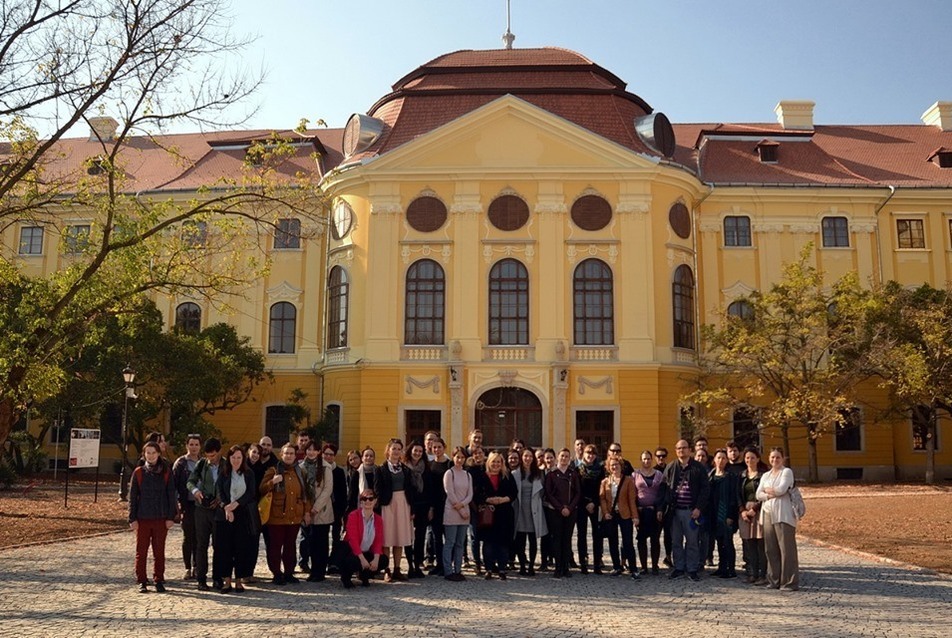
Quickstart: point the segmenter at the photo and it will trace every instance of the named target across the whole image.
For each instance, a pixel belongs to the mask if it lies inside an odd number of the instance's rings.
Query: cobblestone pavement
[[[635,582],[628,578],[577,574],[569,580],[555,580],[543,573],[532,579],[513,576],[506,581],[474,579],[454,584],[437,577],[389,585],[374,581],[370,587],[344,591],[338,579],[281,587],[268,584],[251,585],[243,595],[197,592],[194,583],[176,580],[183,572],[178,558],[168,561],[169,594],[138,594],[132,573],[134,548],[132,533],[121,533],[64,543],[0,551],[0,636],[73,638],[141,635],[261,638],[265,636],[455,636],[627,636],[668,634],[676,625],[678,636],[711,636],[744,633],[785,637],[948,637],[952,634],[947,621],[952,608],[952,578],[880,563],[805,542],[800,543],[801,591],[783,592],[752,587],[739,581],[704,577],[699,583],[654,575]],[[169,538],[170,555],[178,556],[180,532],[176,527]],[[263,556],[257,574],[265,574]]]

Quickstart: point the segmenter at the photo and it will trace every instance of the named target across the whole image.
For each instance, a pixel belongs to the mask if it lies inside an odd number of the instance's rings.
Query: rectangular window
[[[733,414],[733,439],[742,451],[748,446],[760,446],[760,435],[759,420],[757,411],[752,408],[735,408]]]
[[[898,219],[897,224],[898,247],[901,249],[921,249],[925,248],[923,219]]]
[[[204,221],[198,221],[190,220],[183,223],[182,230],[182,237],[185,244],[191,247],[204,247],[207,243],[207,223]]]
[[[441,410],[405,410],[405,445],[415,440],[423,441],[426,432],[430,430],[441,432]]]
[[[614,439],[614,412],[605,410],[579,410],[576,414],[576,439],[582,439],[588,444],[594,444],[597,448],[597,454],[600,458],[605,456],[609,445]]]
[[[912,428],[913,450],[918,451],[926,451],[929,437],[933,437],[935,451],[939,451],[939,442],[937,436],[938,429],[932,421],[936,416],[933,411],[927,406],[922,405],[912,410]]]
[[[848,220],[844,217],[825,217],[822,221],[822,243],[823,247],[849,247],[849,233]]]
[[[274,249],[299,249],[300,245],[301,223],[299,218],[284,218],[278,220],[274,238]]]
[[[851,451],[862,451],[862,420],[859,408],[852,408],[851,410],[840,410],[840,418],[836,424],[835,439],[835,450],[838,452]]]
[[[41,255],[42,253],[44,231],[43,227],[37,226],[25,226],[21,228],[19,248],[19,254],[24,255]]]
[[[750,217],[745,216],[728,216],[724,218],[723,226],[724,228],[724,245],[730,247],[748,247],[752,246],[751,237]]]
[[[85,251],[89,246],[90,225],[86,224],[79,225],[70,225],[65,228],[65,240],[64,249],[66,254],[76,254]]]
[[[270,437],[275,450],[279,450],[281,446],[290,441],[293,427],[293,422],[288,407],[284,405],[274,405],[266,407],[265,422],[265,430],[264,435]]]

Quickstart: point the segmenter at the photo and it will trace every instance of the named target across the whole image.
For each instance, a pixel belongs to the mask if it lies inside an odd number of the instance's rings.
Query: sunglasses
[[[655,454],[655,456],[656,458],[663,459],[667,457],[667,454]]]
[[[609,452],[615,453],[619,453],[621,452],[621,448],[609,448]]]
[[[358,499],[362,502],[371,502],[376,500],[376,498],[374,497],[361,497]]]

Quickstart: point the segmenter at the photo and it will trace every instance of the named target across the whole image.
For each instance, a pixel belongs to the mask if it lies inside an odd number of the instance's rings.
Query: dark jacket
[[[188,489],[187,484],[191,471],[188,466],[188,459],[186,454],[178,458],[174,463],[172,470],[179,503],[183,506],[190,502],[194,503],[194,497]]]
[[[226,521],[224,507],[231,503],[231,483],[235,480],[245,480],[245,492],[238,500],[239,506],[235,511],[235,523],[244,523],[249,531],[256,533],[258,528],[255,524],[250,511],[252,507],[257,515],[257,487],[255,483],[254,472],[249,468],[241,474],[234,472],[220,474],[216,484],[216,493],[221,505],[215,515],[216,521]]]
[[[712,530],[716,530],[718,520],[732,519],[731,527],[736,530],[740,505],[740,477],[728,469],[722,477],[715,478],[715,470],[710,471],[709,478],[711,485],[710,497],[708,509],[709,523]],[[726,501],[726,509],[723,517],[718,516],[722,498]]]
[[[578,507],[583,508],[591,503],[595,504],[597,509],[600,498],[599,494],[602,480],[606,477],[605,466],[597,459],[593,464],[589,465],[581,463],[576,466],[580,481],[580,485],[581,499]]]
[[[345,472],[343,468],[335,466],[332,471],[333,480],[332,503],[335,519],[342,519],[346,510],[347,506],[348,485],[345,476]]]
[[[668,464],[664,472],[665,481],[667,485],[667,506],[669,511],[675,509],[677,504],[677,489],[683,473],[687,474],[691,496],[691,509],[698,509],[705,513],[709,501],[710,487],[707,467],[693,459],[689,459],[687,466],[683,470],[679,461]]]
[[[213,478],[211,466],[206,458],[202,458],[198,462],[195,469],[190,475],[186,484],[188,491],[194,493],[196,488],[202,493],[203,497],[202,506],[207,507],[213,507],[218,505],[214,502],[216,498],[216,489],[215,487],[217,478]],[[224,458],[220,458],[218,465],[218,476],[220,477],[224,472],[226,462]]]
[[[374,488],[377,493],[379,507],[390,505],[394,494],[392,480],[392,474],[386,461],[384,464],[375,468],[374,475]],[[416,496],[412,481],[411,472],[409,468],[405,465],[401,464],[401,468],[404,478],[404,495],[408,504],[412,505]]]
[[[476,530],[477,539],[483,542],[500,543],[508,545],[514,536],[515,522],[513,504],[517,495],[517,489],[516,482],[510,474],[502,473],[500,477],[498,488],[494,488],[488,474],[484,472],[473,475],[474,483],[473,487],[474,493],[473,504],[477,507],[486,504],[486,500],[491,497],[508,497],[511,501],[503,504],[495,505],[493,523],[491,527]]]
[[[442,520],[446,499],[446,492],[444,487],[443,478],[447,470],[453,467],[452,460],[448,456],[444,462],[430,461],[428,465],[428,475],[431,485],[431,498],[434,511],[434,520]]]
[[[274,454],[270,454],[268,461],[263,462],[260,460],[250,465],[254,475],[255,485],[259,487],[267,470],[277,465],[278,460]]]
[[[360,473],[364,471],[364,466],[360,465],[357,470],[351,473],[347,482],[348,487],[347,506],[347,513],[358,509],[359,485]],[[374,471],[367,474],[366,487],[369,489],[375,489],[376,467]],[[380,503],[378,499],[378,510]]]
[[[130,483],[129,506],[129,514],[128,519],[130,523],[139,520],[174,520],[177,513],[177,496],[171,470],[167,460],[160,458],[153,471],[148,471],[144,465],[138,467],[133,471]]]
[[[570,465],[566,472],[562,472],[557,468],[550,471],[545,475],[543,507],[559,511],[566,506],[573,514],[577,510],[581,497],[581,492],[579,475]]]

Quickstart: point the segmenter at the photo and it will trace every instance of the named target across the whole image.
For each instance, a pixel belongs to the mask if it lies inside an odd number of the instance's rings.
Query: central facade
[[[678,162],[668,122],[610,73],[576,53],[555,49],[457,52],[437,58],[400,80],[367,114],[352,117],[344,136],[345,160],[323,180],[334,207],[328,249],[327,333],[323,375],[324,404],[340,415],[341,446],[348,448],[397,436],[413,439],[434,428],[453,444],[464,441],[469,430],[479,426],[489,447],[506,447],[515,436],[532,446],[563,447],[577,436],[605,447],[612,439],[648,446],[677,437],[679,418],[678,397],[690,386],[696,341],[695,246],[690,211],[704,191],[692,171]]]

